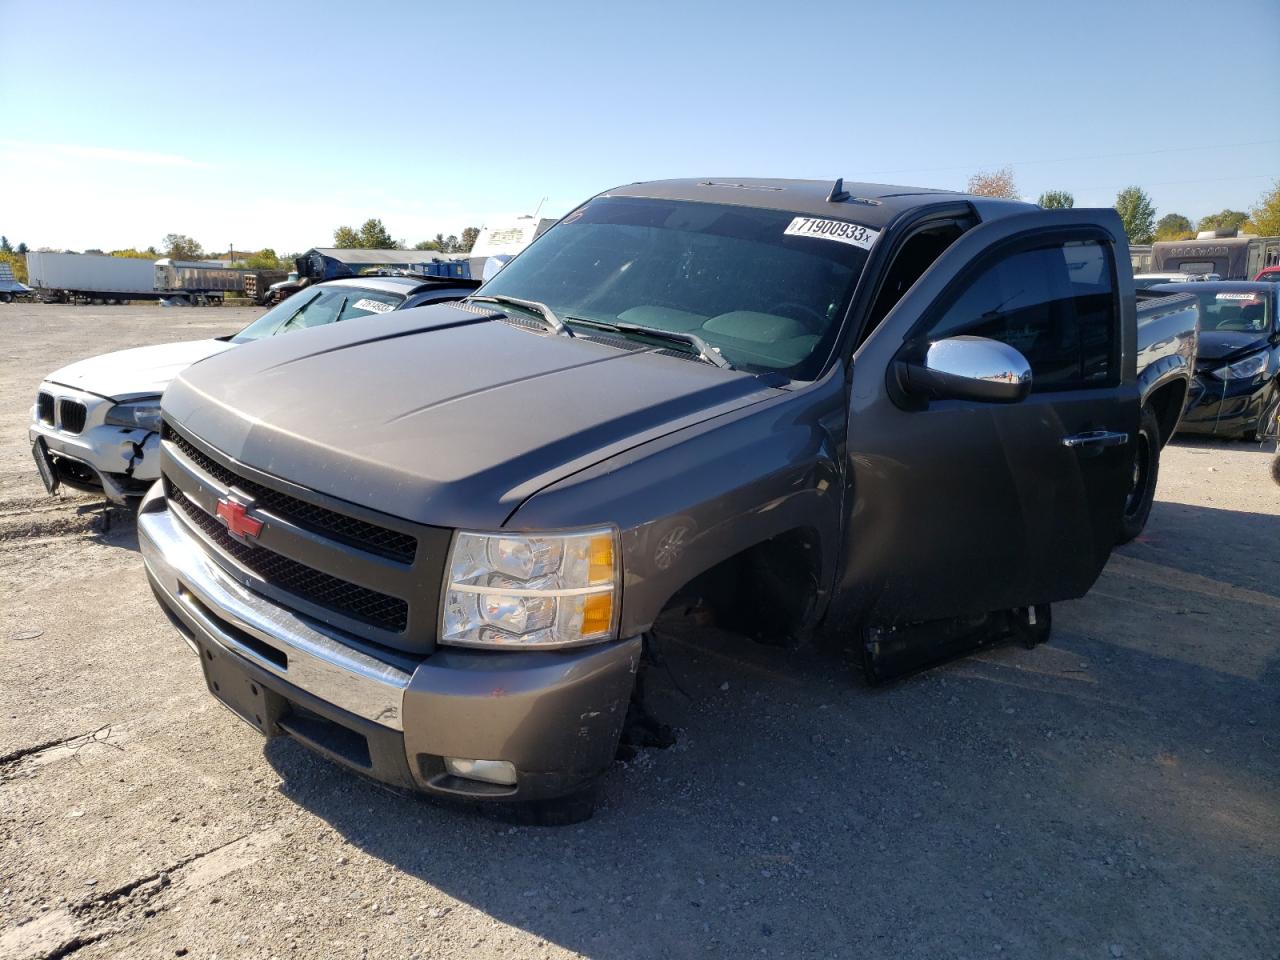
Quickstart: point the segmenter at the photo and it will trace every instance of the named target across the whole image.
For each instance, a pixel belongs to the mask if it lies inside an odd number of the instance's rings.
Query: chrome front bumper
[[[340,763],[390,783],[440,795],[500,801],[538,800],[572,793],[597,778],[613,761],[640,659],[640,636],[569,651],[493,651],[438,649],[425,661],[404,655],[399,664],[365,653],[356,639],[301,616],[254,593],[208,555],[201,544],[167,508],[159,483],[140,502],[138,518],[139,543],[151,586],[188,644],[214,662],[220,653],[239,661],[256,683],[359,735],[368,746],[367,758],[357,763],[280,718],[280,728]],[[446,757],[508,761],[518,773],[518,784],[504,787],[452,777],[441,764]],[[253,724],[270,737],[276,722],[259,718]]]
[[[358,717],[395,731],[403,731],[403,698],[413,672],[368,655],[327,632],[318,625],[264,599],[245,588],[211,558],[163,505],[155,502],[162,497],[158,484],[143,498],[138,515],[139,544],[150,581],[172,613],[212,641],[274,676]]]

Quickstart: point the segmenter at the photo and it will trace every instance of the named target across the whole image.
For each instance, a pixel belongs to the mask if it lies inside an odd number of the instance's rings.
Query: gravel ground
[[[58,365],[106,349],[230,333],[259,310],[0,306],[0,842],[0,957],[513,957],[1274,958],[1280,955],[1280,629],[1280,489],[1268,479],[1268,457],[1249,445],[1177,442],[1165,452],[1158,496],[1146,537],[1118,552],[1088,597],[1056,607],[1052,642],[1033,651],[999,647],[884,689],[871,690],[824,653],[760,647],[706,627],[682,625],[665,639],[667,669],[651,678],[655,711],[681,731],[679,745],[614,766],[594,820],[563,829],[516,827],[498,817],[394,795],[278,739],[267,743],[206,695],[198,665],[159,612],[144,582],[131,515],[79,496],[44,497],[29,456],[25,427],[38,379]]]

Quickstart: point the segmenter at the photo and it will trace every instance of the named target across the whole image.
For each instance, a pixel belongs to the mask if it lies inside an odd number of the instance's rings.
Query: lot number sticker
[[[806,217],[795,217],[785,231],[784,235],[814,237],[849,244],[864,249],[869,249],[878,237],[879,231],[848,222]]]
[[[389,312],[393,309],[392,305],[371,299],[364,298],[359,300],[353,304],[353,308],[356,309],[379,313]]]

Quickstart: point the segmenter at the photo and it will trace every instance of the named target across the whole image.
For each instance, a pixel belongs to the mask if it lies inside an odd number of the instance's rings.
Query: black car
[[[1275,417],[1280,403],[1280,285],[1255,281],[1221,281],[1217,282],[1163,284],[1151,289],[1169,293],[1191,293],[1199,297],[1201,309],[1201,330],[1195,378],[1179,432],[1254,440],[1263,424]]]

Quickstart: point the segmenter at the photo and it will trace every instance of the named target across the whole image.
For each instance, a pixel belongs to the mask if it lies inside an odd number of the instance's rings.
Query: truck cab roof
[[[966,201],[976,208],[983,219],[1035,209],[1033,204],[927,188],[829,180],[805,180],[726,177],[678,179],[638,182],[604,191],[602,197],[629,197],[676,200],[735,205],[792,212],[805,215],[851,219],[874,229],[884,228],[904,211],[949,200]]]
[[[324,281],[323,287],[350,287],[371,290],[378,290],[407,296],[424,289],[454,285],[474,288],[479,285],[477,281],[464,278],[413,276],[393,276],[371,275]]]

